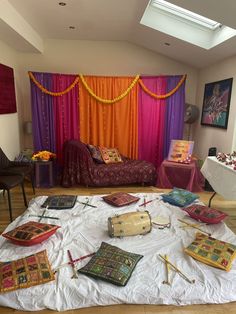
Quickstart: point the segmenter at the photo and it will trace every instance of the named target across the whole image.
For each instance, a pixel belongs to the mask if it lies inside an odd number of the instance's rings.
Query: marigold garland
[[[180,87],[182,85],[186,78],[186,75],[183,75],[182,77],[174,89],[173,89],[168,93],[163,95],[159,95],[155,94],[148,89],[144,84],[141,79],[139,79],[139,83],[144,91],[151,96],[157,99],[165,99],[169,97],[175,93]]]
[[[135,85],[139,79],[139,75],[136,75],[136,76],[130,85],[127,89],[126,91],[125,91],[120,95],[112,99],[105,99],[98,96],[97,96],[87,84],[83,76],[83,75],[80,74],[79,76],[85,88],[89,93],[90,95],[100,102],[110,104],[114,103],[121,100],[122,99],[128,94]]]
[[[48,94],[52,96],[61,96],[67,93],[72,89],[74,88],[77,83],[78,85],[79,79],[79,77],[77,76],[72,84],[65,89],[64,91],[58,92],[54,92],[50,91],[45,88],[37,81],[32,72],[28,72],[29,76],[31,79],[40,90],[44,93]]]
[[[88,93],[93,97],[100,102],[110,104],[114,103],[121,100],[122,99],[128,94],[135,85],[138,82],[144,91],[152,97],[156,98],[157,99],[165,99],[169,97],[175,93],[180,87],[186,79],[186,75],[183,75],[179,82],[178,83],[175,88],[172,89],[169,93],[162,95],[158,95],[150,91],[144,84],[139,75],[136,75],[134,79],[126,91],[125,91],[120,95],[112,99],[105,99],[100,97],[96,95],[88,85],[85,80],[83,76],[81,74],[75,78],[74,82],[63,91],[59,92],[52,92],[48,90],[39,83],[34,76],[32,72],[28,72],[30,78],[41,91],[52,96],[61,96],[67,93],[72,89],[74,88],[77,83],[78,85],[79,79],[80,79]]]

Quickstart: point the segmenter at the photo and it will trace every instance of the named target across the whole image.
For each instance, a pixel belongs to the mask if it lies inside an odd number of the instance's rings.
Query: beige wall
[[[206,126],[201,126],[200,122],[201,114],[198,122],[194,124],[194,129],[195,149],[198,155],[205,159],[208,153],[208,149],[211,147],[217,147],[217,151],[226,152],[231,152],[236,149],[236,87],[235,89],[236,79],[235,77],[236,73],[236,56],[204,69],[200,71],[199,76],[196,104],[198,105],[201,113],[203,100],[204,92],[204,88],[206,83],[217,81],[233,77],[233,85],[231,97],[229,117],[227,130],[223,129],[210,127]]]
[[[33,71],[59,73],[76,74],[80,73],[91,75],[132,75],[141,74],[166,75],[187,74],[186,93],[187,102],[195,103],[196,92],[198,76],[198,72],[196,69],[180,63],[141,47],[126,42],[110,41],[85,41],[47,40],[45,44],[44,54],[18,54],[20,67],[21,85],[23,112],[23,121],[29,120],[31,116],[30,105],[30,92],[29,79],[27,73],[29,71]],[[31,144],[27,137],[24,141],[24,146],[28,148]]]
[[[8,157],[13,160],[15,156],[17,156],[20,150],[19,133],[19,123],[18,121],[20,109],[18,105],[20,97],[17,86],[19,85],[19,78],[17,66],[17,56],[16,52],[0,40],[0,63],[11,67],[14,69],[15,85],[16,89],[17,105],[17,113],[7,114],[0,114],[0,146]]]

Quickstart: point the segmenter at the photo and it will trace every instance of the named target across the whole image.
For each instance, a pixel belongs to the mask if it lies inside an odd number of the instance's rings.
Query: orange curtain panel
[[[79,84],[79,94],[80,126],[80,137],[83,142],[95,145],[110,147],[115,147],[119,148],[120,153],[131,158],[138,158],[138,98],[138,84],[135,85],[126,97],[112,104],[100,102],[90,95],[83,84]],[[134,77],[108,77],[84,76],[85,81],[94,94],[101,98],[110,100],[115,98],[122,94],[130,85],[134,79]]]

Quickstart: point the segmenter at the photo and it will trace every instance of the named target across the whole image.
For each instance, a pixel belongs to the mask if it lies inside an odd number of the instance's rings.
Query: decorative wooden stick
[[[158,255],[167,263],[184,279],[188,282],[192,284],[192,283],[196,283],[195,282],[194,278],[193,280],[191,280],[181,271],[173,264],[168,260],[160,254]]]
[[[169,277],[169,273],[170,267],[169,263],[166,262],[167,260],[168,262],[168,257],[169,256],[165,255],[165,260],[166,258],[165,264],[166,268],[166,279],[168,280],[161,282],[164,284],[166,284],[170,285]]]
[[[196,224],[192,224],[180,219],[177,220],[179,221],[186,224],[187,225],[191,227],[201,231],[203,233],[208,234],[206,235],[211,236],[211,234],[205,231],[204,231],[200,228],[196,226],[194,225]]]
[[[72,268],[73,272],[73,276],[70,278],[74,279],[77,279],[78,277],[77,272],[75,267],[75,263],[72,257],[70,250],[67,250],[68,256],[69,256],[70,264]]]
[[[94,207],[92,208],[97,208],[97,206],[87,203],[90,201],[86,202],[83,202],[79,201],[77,202],[86,206],[82,207],[85,208],[87,206]]]
[[[145,200],[144,198],[144,203],[140,204],[139,207],[144,206],[145,208],[147,203],[148,204],[152,202],[154,200],[145,201]]]
[[[74,260],[73,261],[74,264],[77,262],[89,257],[93,256],[95,253],[90,253],[90,254],[83,256]],[[72,264],[71,260],[70,262],[65,263],[60,265],[54,270],[54,274],[60,269],[66,266],[68,266]]]
[[[61,219],[57,217],[53,217],[41,215],[29,215],[29,217],[38,217],[42,219],[42,218],[46,218],[51,219],[59,220]]]

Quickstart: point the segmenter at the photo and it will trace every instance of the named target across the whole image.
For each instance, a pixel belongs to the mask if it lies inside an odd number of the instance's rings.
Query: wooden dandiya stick
[[[165,262],[166,270],[166,281],[163,281],[163,284],[167,284],[170,285],[169,277],[169,273],[170,267],[169,263]],[[165,257],[166,261],[168,261],[168,257],[166,254]]]
[[[204,231],[200,228],[195,226],[195,224],[192,224],[180,219],[177,220],[179,221],[186,224],[187,225],[200,231],[203,233],[208,234],[206,235],[211,236],[211,234],[205,231]]]
[[[77,262],[89,257],[93,256],[95,253],[90,253],[90,254],[80,257],[74,260],[73,261],[74,264]],[[70,262],[65,263],[58,266],[54,271],[54,273],[55,273],[60,269],[66,266],[68,266],[72,264],[71,260]]]
[[[46,210],[47,208],[43,211],[42,216],[40,216],[39,222],[41,222],[42,218],[43,218],[45,213],[46,213]]]
[[[139,207],[144,206],[146,207],[146,204],[148,204],[154,201],[152,200],[150,200],[146,202],[144,198],[144,203],[140,204]]]
[[[196,283],[195,282],[194,278],[193,280],[190,279],[181,271],[173,264],[168,260],[160,254],[158,255],[167,263],[184,279],[188,282],[192,284],[192,283]]]
[[[77,272],[76,270],[74,261],[71,254],[70,250],[67,250],[68,256],[69,256],[70,264],[72,268],[73,272],[73,276],[70,278],[74,279],[77,279],[78,277]]]
[[[97,206],[90,204],[86,202],[87,203],[84,202],[78,201],[78,203],[85,205],[84,208],[87,206],[94,207],[92,208],[97,208]],[[88,200],[88,202],[89,202],[89,201]]]
[[[41,215],[29,215],[29,217],[35,217],[44,218],[53,219],[60,220],[60,218],[56,217],[47,216]]]

